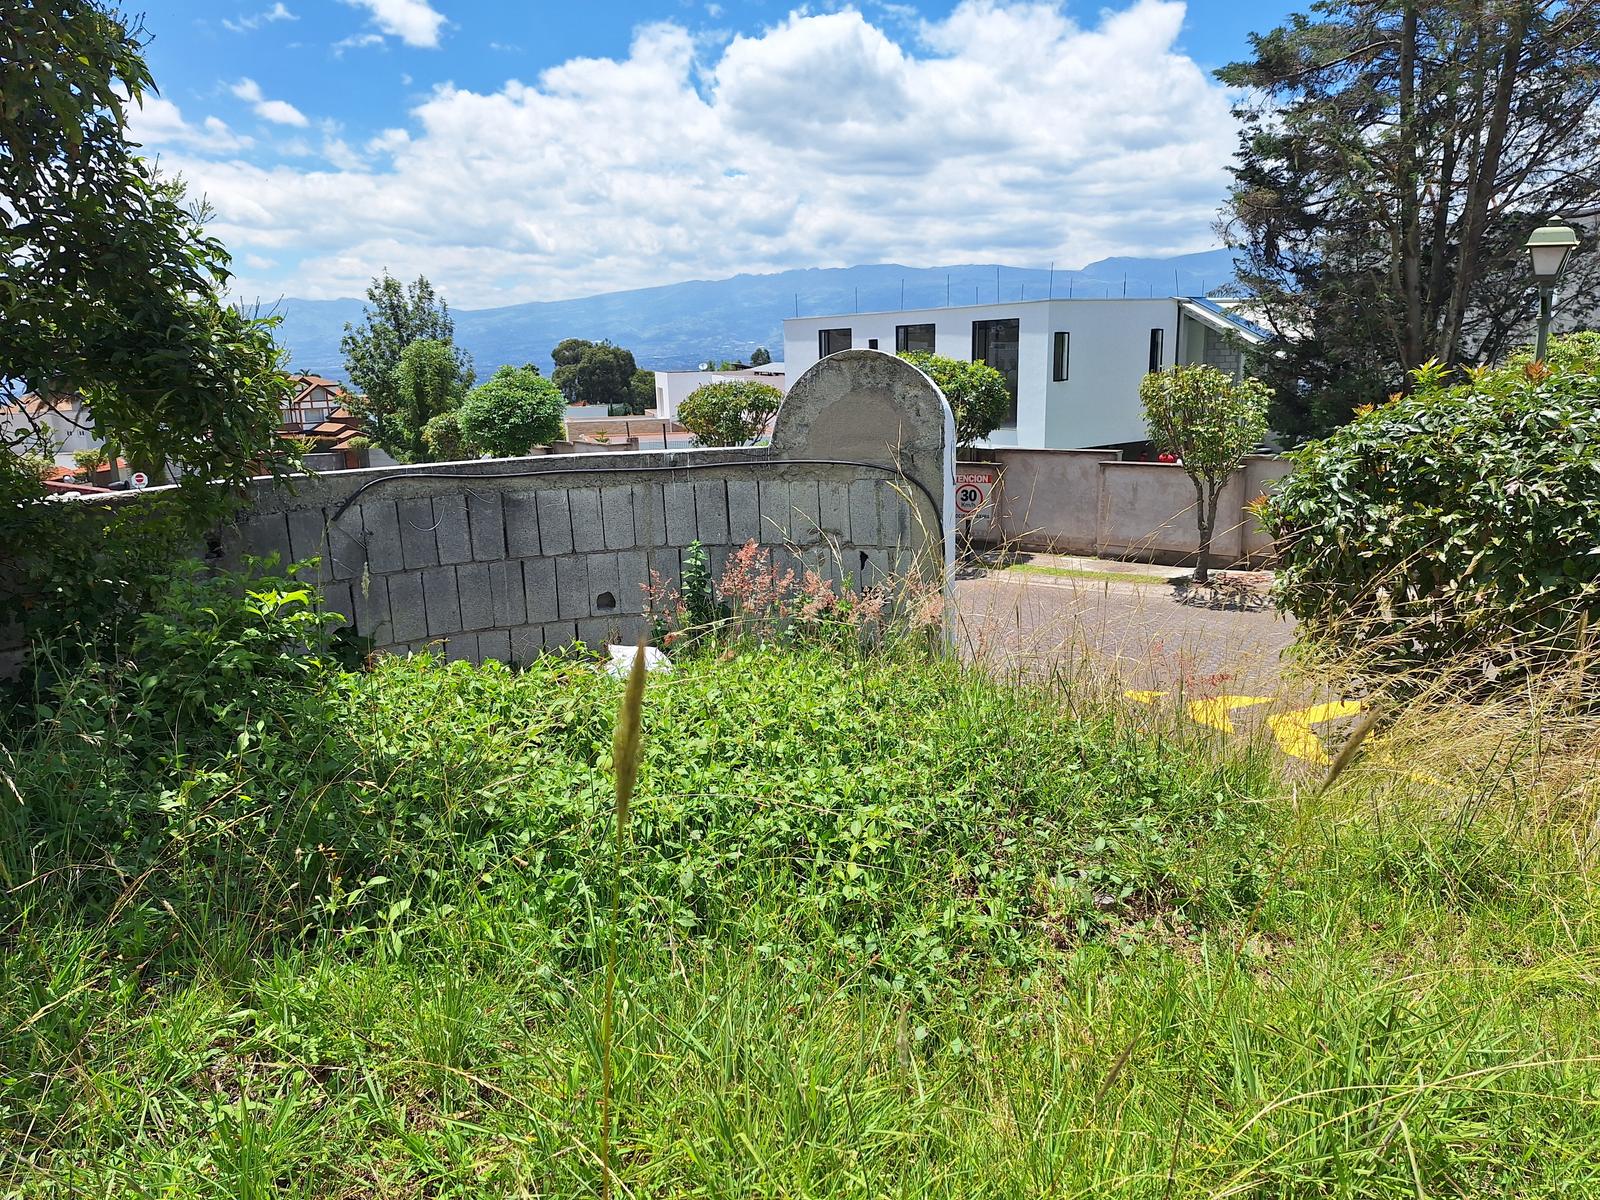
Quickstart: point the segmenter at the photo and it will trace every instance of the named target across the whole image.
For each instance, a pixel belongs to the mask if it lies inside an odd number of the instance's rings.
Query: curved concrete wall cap
[[[773,455],[782,458],[845,458],[897,467],[906,473],[931,481],[941,479],[943,462],[953,428],[953,415],[942,393],[927,375],[901,358],[871,349],[851,349],[830,355],[813,365],[792,385],[777,415],[772,442]]]

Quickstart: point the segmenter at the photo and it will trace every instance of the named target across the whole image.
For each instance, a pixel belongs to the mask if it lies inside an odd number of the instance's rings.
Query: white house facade
[[[787,376],[784,362],[732,370],[684,371],[655,371],[656,416],[675,421],[680,402],[697,388],[707,383],[729,381],[752,381],[768,384],[787,394]]]
[[[847,348],[875,348],[890,353],[921,349],[952,358],[986,361],[1005,377],[1014,399],[1013,416],[987,439],[990,446],[1067,449],[1125,445],[1146,440],[1138,390],[1145,374],[1180,363],[1208,362],[1238,376],[1244,370],[1244,351],[1267,340],[1268,335],[1221,301],[1174,297],[1143,299],[1060,299],[785,319],[785,363],[796,378],[823,356]]]

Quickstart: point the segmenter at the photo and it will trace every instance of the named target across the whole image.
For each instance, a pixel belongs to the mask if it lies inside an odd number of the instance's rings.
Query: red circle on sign
[[[971,514],[981,506],[983,501],[983,489],[971,484],[962,484],[955,489],[955,506],[958,512],[965,514]]]

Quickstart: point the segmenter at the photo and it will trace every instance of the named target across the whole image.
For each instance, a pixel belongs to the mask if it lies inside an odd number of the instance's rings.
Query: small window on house
[[[852,348],[852,330],[847,327],[837,329],[824,329],[819,331],[819,357],[826,357],[831,354]]]
[[[868,348],[875,350],[879,348],[879,340],[876,338],[871,338],[868,342]]]
[[[1054,334],[1053,361],[1052,379],[1057,382],[1069,380],[1070,332],[1059,331]]]
[[[896,327],[896,353],[918,352],[935,353],[935,324],[923,324],[901,325]]]
[[[1164,340],[1164,328],[1152,328],[1150,332],[1149,349],[1149,360],[1148,371],[1153,372],[1161,371],[1163,364]]]

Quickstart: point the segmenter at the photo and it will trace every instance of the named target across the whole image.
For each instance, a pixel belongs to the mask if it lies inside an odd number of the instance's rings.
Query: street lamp
[[[1547,342],[1551,322],[1554,290],[1562,275],[1569,256],[1578,243],[1575,231],[1557,218],[1535,230],[1524,244],[1529,256],[1531,272],[1540,292],[1540,307],[1535,359],[1541,362],[1545,359]]]

